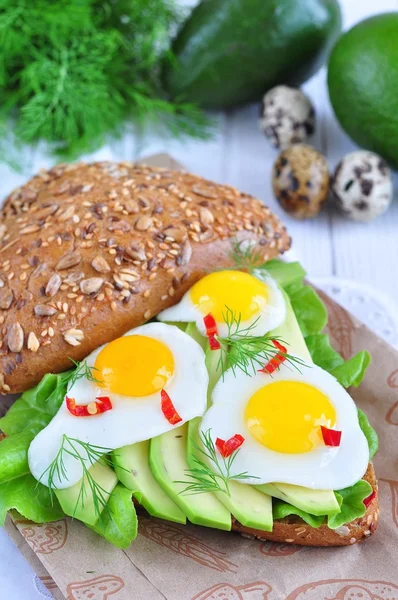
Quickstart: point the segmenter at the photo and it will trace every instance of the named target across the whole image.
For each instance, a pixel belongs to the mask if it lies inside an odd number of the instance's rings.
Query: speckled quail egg
[[[314,133],[315,127],[315,112],[312,104],[309,98],[299,89],[281,85],[275,87],[267,92],[263,98],[262,106],[259,124],[260,128],[266,136],[276,148],[284,149],[294,144],[303,142]]]
[[[364,222],[368,222],[385,212],[391,203],[393,195],[393,186],[391,172],[386,163],[379,155],[368,151],[356,151],[345,156],[336,167],[332,180],[331,187],[338,207],[348,218]]]
[[[302,219],[314,217],[318,214],[327,199],[329,187],[329,172],[325,157],[313,147],[303,144],[296,144],[280,153],[274,164],[272,182],[275,196],[285,211],[295,218]]]

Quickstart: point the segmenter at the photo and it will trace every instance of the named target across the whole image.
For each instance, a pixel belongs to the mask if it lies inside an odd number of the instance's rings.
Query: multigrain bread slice
[[[351,545],[361,541],[373,534],[377,528],[379,515],[378,488],[375,472],[371,462],[363,479],[369,482],[376,494],[368,506],[364,516],[342,526],[334,530],[329,528],[325,523],[318,528],[313,528],[307,524],[300,518],[293,515],[278,521],[274,521],[272,532],[266,532],[244,527],[234,519],[231,530],[241,532],[242,536],[290,544],[296,544],[306,546],[342,546]]]
[[[130,329],[141,324],[179,300],[186,291],[209,270],[230,264],[231,239],[254,239],[265,261],[289,249],[290,240],[282,223],[259,201],[230,187],[216,184],[187,173],[127,163],[103,163],[60,165],[41,173],[9,196],[0,215],[0,390],[3,394],[21,392],[37,384],[46,373],[63,371],[71,366],[69,358],[81,360],[97,347],[120,336]]]

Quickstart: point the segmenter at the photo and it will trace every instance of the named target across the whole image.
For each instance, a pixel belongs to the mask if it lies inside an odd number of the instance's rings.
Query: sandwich
[[[38,524],[68,516],[77,519],[116,546],[124,548],[134,541],[140,515],[234,532],[259,539],[316,546],[343,546],[361,541],[375,532],[378,519],[377,481],[371,461],[379,445],[376,432],[346,390],[361,383],[371,357],[365,349],[345,362],[322,332],[327,322],[327,310],[315,290],[304,282],[305,273],[299,263],[285,262],[279,256],[290,247],[289,235],[275,216],[259,201],[228,186],[218,185],[190,174],[134,164],[107,163],[60,165],[39,175],[7,197],[0,220],[0,305],[1,311],[0,392],[21,394],[0,422],[0,524],[10,510]]]

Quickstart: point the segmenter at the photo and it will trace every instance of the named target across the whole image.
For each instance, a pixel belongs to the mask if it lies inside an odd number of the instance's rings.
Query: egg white
[[[257,479],[248,479],[243,482],[255,485],[275,482],[292,484],[314,489],[329,489],[338,490],[352,485],[362,478],[367,468],[369,460],[368,443],[359,425],[357,409],[353,400],[333,376],[317,366],[300,367],[301,373],[288,365],[283,364],[272,376],[260,373],[250,378],[237,370],[236,377],[230,369],[225,374],[224,381],[220,380],[214,388],[212,396],[213,404],[203,417],[200,428],[203,433],[209,431],[214,443],[217,437],[226,440],[238,433],[246,438],[234,460],[232,474],[246,472]],[[280,453],[267,448],[254,438],[245,423],[244,414],[247,403],[255,392],[266,385],[282,380],[300,381],[314,386],[326,395],[335,408],[336,414],[335,429],[342,431],[341,443],[339,447],[320,446],[310,452],[296,454]]]
[[[240,329],[245,329],[251,326],[250,335],[255,336],[263,335],[276,328],[284,322],[286,317],[286,303],[282,293],[276,282],[270,275],[256,271],[253,275],[266,285],[268,293],[268,303],[250,319],[241,321],[240,325]],[[165,322],[194,322],[202,335],[206,335],[206,329],[204,323],[204,315],[194,304],[190,296],[190,289],[184,295],[179,303],[159,313],[157,320]],[[220,337],[227,337],[228,333],[228,327],[224,322],[217,323],[217,329]],[[230,299],[226,297],[225,302],[226,307],[231,305]],[[239,293],[239,289],[237,285],[237,294]]]
[[[151,337],[165,344],[173,354],[175,367],[175,371],[165,388],[182,420],[178,425],[171,425],[162,413],[160,391],[144,397],[122,396],[103,389],[86,379],[80,379],[68,390],[67,395],[74,398],[77,404],[86,404],[95,400],[96,396],[110,396],[113,408],[104,413],[88,417],[76,417],[69,412],[64,401],[59,410],[47,427],[40,432],[31,443],[28,454],[29,468],[34,477],[44,484],[48,485],[48,473],[43,475],[56,456],[61,446],[63,434],[76,439],[104,448],[113,449],[149,439],[171,430],[204,413],[206,409],[207,399],[208,374],[204,362],[204,352],[196,341],[176,327],[159,323],[150,323],[127,332],[125,336],[140,335]],[[70,487],[81,479],[83,473],[80,461],[64,453],[64,459],[67,476],[60,481],[56,478],[54,487],[61,488]],[[93,367],[98,355],[106,345],[102,345],[86,358],[88,366]]]

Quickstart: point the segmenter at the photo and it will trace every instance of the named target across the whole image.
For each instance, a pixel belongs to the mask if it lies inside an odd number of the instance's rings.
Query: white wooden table
[[[312,277],[336,275],[342,278],[369,284],[390,295],[394,300],[398,295],[398,269],[396,265],[398,250],[398,196],[388,212],[371,224],[363,225],[346,220],[330,209],[315,220],[304,222],[296,221],[284,214],[273,197],[271,189],[270,174],[276,153],[260,133],[257,125],[258,107],[254,106],[216,116],[219,126],[217,134],[212,141],[181,144],[153,136],[140,140],[128,133],[122,141],[103,148],[86,159],[132,159],[158,152],[168,152],[194,172],[215,180],[232,184],[260,198],[284,219],[294,240],[295,251]],[[338,126],[329,105],[325,80],[325,72],[320,72],[304,88],[314,101],[318,117],[318,128],[314,143],[327,156],[332,170],[341,155],[356,148]],[[0,531],[0,581],[1,597],[10,600],[39,600],[48,597],[31,570],[4,534]],[[398,0],[342,0],[346,28],[368,15],[389,10],[398,10]],[[17,175],[4,166],[0,167],[0,198],[42,167],[48,167],[52,162],[40,146],[28,155],[29,164],[24,175]],[[394,177],[398,191],[398,176]],[[196,0],[186,0],[192,5]]]

